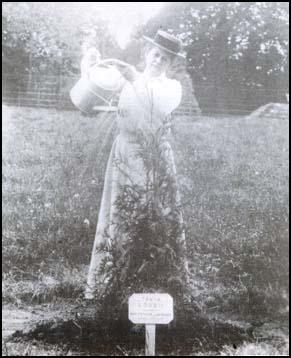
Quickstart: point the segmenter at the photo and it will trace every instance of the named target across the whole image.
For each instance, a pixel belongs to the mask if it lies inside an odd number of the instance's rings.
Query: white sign
[[[173,298],[169,294],[149,293],[144,293],[140,294],[133,294],[129,299],[129,320],[136,324],[167,324],[173,320]]]

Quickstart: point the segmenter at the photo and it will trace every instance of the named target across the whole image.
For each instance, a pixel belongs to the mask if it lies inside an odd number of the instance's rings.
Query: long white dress
[[[116,208],[115,201],[120,192],[121,187],[131,181],[142,185],[145,179],[145,170],[142,162],[136,155],[137,146],[132,139],[135,134],[140,131],[145,135],[154,133],[165,125],[165,119],[179,104],[181,100],[182,91],[180,82],[167,78],[163,75],[156,78],[150,78],[142,74],[135,82],[131,83],[127,82],[123,88],[120,95],[118,108],[117,123],[119,129],[119,133],[113,144],[109,158],[106,171],[103,191],[96,232],[85,292],[85,297],[89,299],[94,297],[96,293],[103,283],[103,279],[99,273],[100,264],[104,256],[104,252],[100,251],[100,245],[104,244],[108,240],[108,235],[104,235],[106,230],[110,238],[118,237],[118,232],[116,232],[113,223],[116,216]],[[176,171],[173,154],[170,144],[165,138],[163,142],[163,146],[171,175],[176,178]],[[179,194],[177,191],[177,199],[179,202]],[[185,240],[184,235],[182,240]]]

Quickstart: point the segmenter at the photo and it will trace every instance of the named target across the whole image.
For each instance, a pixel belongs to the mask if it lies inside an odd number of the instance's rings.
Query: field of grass
[[[193,294],[201,311],[209,315],[227,317],[250,322],[286,321],[289,307],[288,264],[288,226],[289,220],[288,163],[289,157],[288,134],[288,119],[270,118],[233,117],[223,118],[198,117],[194,119],[175,118],[173,143],[184,211],[191,268],[193,273]],[[58,302],[69,298],[78,299],[84,286],[94,237],[106,163],[115,132],[114,118],[102,115],[96,118],[85,117],[74,111],[3,107],[3,144],[2,175],[3,295],[4,302],[20,305],[25,303]]]
[[[94,120],[83,117],[77,112],[60,112],[41,109],[20,109],[14,110],[10,108],[4,110],[3,139],[3,210],[4,262],[3,268],[5,273],[12,272],[18,276],[50,274],[63,271],[64,267],[75,267],[88,263],[93,239],[102,187],[107,154],[110,147],[110,137],[106,146],[100,148],[105,134],[102,130],[102,121]],[[105,124],[111,124],[111,120],[106,117]]]
[[[203,286],[209,286],[202,295],[201,303],[209,308],[230,311],[245,318],[262,318],[279,316],[287,312],[288,304],[288,274],[289,270],[288,255],[289,240],[288,235],[289,211],[288,172],[288,120],[272,118],[249,118],[202,119],[192,123],[181,123],[177,126],[176,157],[184,201],[184,209],[188,232],[189,245],[196,279],[200,278]]]

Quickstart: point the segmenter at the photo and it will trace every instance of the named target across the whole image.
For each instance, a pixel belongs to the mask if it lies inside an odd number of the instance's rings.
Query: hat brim
[[[152,39],[146,36],[143,36],[144,39],[154,45],[158,47],[171,54],[172,55],[174,55],[185,59],[186,57],[185,55],[181,53],[177,53],[166,48],[157,43]]]

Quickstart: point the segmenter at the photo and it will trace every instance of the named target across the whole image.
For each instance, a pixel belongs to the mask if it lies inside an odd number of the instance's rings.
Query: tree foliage
[[[288,6],[284,3],[276,2],[250,2],[204,3],[184,2],[182,3],[171,3],[154,18],[150,20],[144,28],[143,33],[153,37],[158,29],[162,28],[178,36],[184,42],[188,60],[187,69],[197,90],[197,94],[201,106],[205,111],[210,107],[215,108],[238,108],[247,103],[250,110],[271,101],[286,101],[285,92],[288,92],[289,56],[289,34],[288,30],[289,22]]]
[[[25,2],[9,3],[3,3],[3,13],[2,17],[3,21],[2,40],[3,45],[2,52],[3,69],[5,73],[13,73],[18,74],[33,73],[56,74],[60,73],[67,74],[73,73],[79,71],[79,63],[82,55],[81,48],[82,44],[86,41],[97,47],[104,57],[117,54],[120,49],[108,30],[106,22],[100,18],[97,7],[92,4],[86,7],[81,3],[33,3]]]

